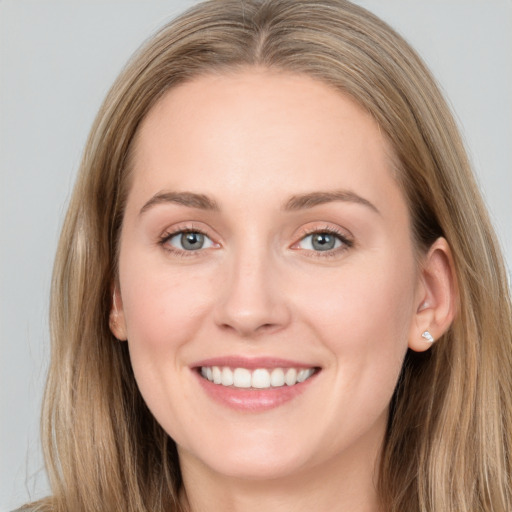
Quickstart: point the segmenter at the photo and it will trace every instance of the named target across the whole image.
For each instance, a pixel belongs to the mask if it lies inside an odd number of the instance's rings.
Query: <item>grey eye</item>
[[[213,246],[212,240],[205,235],[199,232],[191,232],[182,232],[178,233],[171,237],[168,241],[169,244],[178,249],[188,251],[194,251],[206,248]]]
[[[299,246],[302,249],[317,251],[328,251],[337,248],[341,246],[342,242],[338,236],[332,233],[326,232],[318,232],[306,236],[300,241]]]
[[[323,251],[332,249],[335,247],[336,239],[334,235],[326,233],[317,233],[312,235],[312,247],[316,250]]]
[[[204,242],[204,236],[200,233],[183,233],[180,239],[182,246],[185,250],[191,250],[202,249]]]

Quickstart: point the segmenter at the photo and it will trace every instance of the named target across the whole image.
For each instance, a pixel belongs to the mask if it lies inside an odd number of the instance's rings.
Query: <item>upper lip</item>
[[[243,368],[251,369],[266,368],[314,368],[318,366],[314,364],[301,362],[293,360],[273,357],[248,357],[232,355],[227,356],[215,357],[196,362],[192,364],[192,368],[217,366],[218,367]]]

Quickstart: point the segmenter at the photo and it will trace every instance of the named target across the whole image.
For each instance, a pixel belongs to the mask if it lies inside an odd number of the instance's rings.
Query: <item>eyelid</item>
[[[324,257],[335,256],[353,247],[355,243],[352,234],[345,229],[335,226],[327,224],[320,225],[319,224],[302,226],[295,237],[296,241],[289,247],[294,250],[300,250],[316,257]],[[212,249],[221,247],[221,245],[217,240],[218,237],[210,235],[212,230],[204,227],[193,222],[185,222],[170,227],[164,230],[157,240],[158,245],[168,252],[178,256],[189,257],[199,256],[206,251]],[[187,232],[194,232],[199,233],[206,237],[212,242],[211,246],[194,250],[190,250],[180,249],[167,243],[169,240],[178,235]],[[311,249],[304,249],[298,246],[306,237],[320,233],[326,233],[334,236],[341,242],[341,246],[323,251]]]
[[[190,231],[184,231],[182,230],[166,238],[166,243],[168,243],[173,247],[179,250],[183,250],[186,252],[193,252],[209,248],[215,244],[211,238],[207,235],[196,230]],[[182,249],[171,243],[174,239],[181,240],[183,236],[188,234],[200,235],[207,245],[199,248],[195,250]]]
[[[186,257],[191,257],[198,256],[205,251],[214,248],[220,247],[220,245],[212,235],[208,233],[209,230],[197,225],[194,223],[187,222],[185,223],[181,223],[165,229],[159,236],[157,242],[158,245],[168,252],[174,255]],[[167,243],[175,236],[185,233],[198,233],[209,239],[212,243],[212,245],[208,247],[195,250],[189,250],[181,249]]]
[[[327,225],[320,226],[316,225],[317,226],[306,226],[300,229],[302,230],[297,235],[297,241],[292,244],[291,249],[304,251],[319,257],[327,257],[335,255],[348,249],[354,246],[354,239],[352,235],[338,227]],[[318,251],[300,248],[299,245],[303,240],[309,236],[321,233],[326,233],[337,237],[342,243],[341,247],[339,247],[324,251]]]

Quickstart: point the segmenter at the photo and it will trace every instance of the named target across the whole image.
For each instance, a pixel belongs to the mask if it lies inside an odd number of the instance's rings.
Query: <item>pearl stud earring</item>
[[[431,335],[429,331],[424,331],[421,336],[427,341],[430,343],[434,343],[435,340],[434,339],[432,335]]]

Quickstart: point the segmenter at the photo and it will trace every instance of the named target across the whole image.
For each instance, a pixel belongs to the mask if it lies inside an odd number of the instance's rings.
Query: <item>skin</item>
[[[248,68],[231,74],[203,76],[169,91],[148,114],[138,131],[133,156],[133,180],[122,227],[118,281],[110,323],[117,338],[127,339],[135,376],[142,395],[156,418],[177,444],[185,487],[181,500],[193,511],[310,510],[372,512],[380,510],[374,483],[390,402],[407,348],[424,351],[431,346],[420,337],[426,328],[437,338],[448,325],[453,312],[449,249],[442,238],[420,259],[411,239],[410,219],[403,193],[393,175],[393,152],[373,119],[350,99],[312,78]],[[194,364],[209,357],[231,356],[288,358],[320,369],[303,393],[281,406],[260,412],[234,410],[211,399],[201,388]],[[165,192],[189,192],[203,195],[215,202],[215,210],[153,198]],[[289,210],[290,199],[316,192],[344,192],[344,197]],[[310,233],[332,230],[342,237],[334,250],[320,251],[312,247]],[[179,230],[197,230],[208,236],[203,249],[185,251],[180,244]]]

